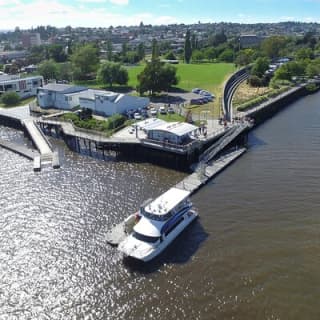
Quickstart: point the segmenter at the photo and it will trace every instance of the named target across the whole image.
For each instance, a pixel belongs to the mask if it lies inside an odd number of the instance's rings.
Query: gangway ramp
[[[215,143],[202,153],[199,158],[199,165],[197,166],[201,166],[201,163],[207,163],[211,160],[221,151],[229,144],[238,136],[253,125],[250,122],[246,121],[242,122],[240,122],[233,125],[228,132]]]
[[[40,153],[41,163],[50,162],[52,162],[54,168],[58,168],[59,166],[58,159],[59,159],[54,153],[53,149],[51,145],[41,130],[33,119],[25,119],[21,121],[23,125],[26,129],[35,145],[39,152]]]

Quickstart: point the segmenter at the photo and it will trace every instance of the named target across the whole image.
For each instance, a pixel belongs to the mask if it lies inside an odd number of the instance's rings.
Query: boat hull
[[[135,250],[134,250],[129,253],[122,250],[120,245],[120,251],[124,252],[124,256],[129,257],[143,261],[148,262],[152,260],[162,253],[188,226],[195,220],[198,216],[197,212],[190,210],[186,215],[185,219],[178,225],[161,241],[155,246],[148,250],[148,254],[144,254],[143,251],[139,251],[139,247]]]

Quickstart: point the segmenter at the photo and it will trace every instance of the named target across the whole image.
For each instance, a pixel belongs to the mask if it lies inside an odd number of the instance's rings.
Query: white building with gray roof
[[[50,83],[41,88],[38,88],[37,98],[38,104],[41,108],[54,108],[58,109],[69,110],[79,105],[79,98],[83,92],[87,91],[86,87],[68,85],[60,84]]]
[[[78,105],[82,108],[87,108],[92,110],[94,114],[97,114],[105,116],[110,116],[116,113],[122,114],[133,109],[146,108],[149,104],[150,100],[146,98],[137,97],[115,92],[89,89],[85,87],[59,84],[49,84],[40,89],[39,87],[37,97],[39,106],[43,108],[54,108],[66,110],[70,110]]]

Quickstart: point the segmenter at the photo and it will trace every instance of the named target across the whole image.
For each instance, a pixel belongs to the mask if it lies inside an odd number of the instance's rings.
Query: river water
[[[62,166],[60,170],[45,168],[39,173],[32,172],[32,162],[0,148],[0,319],[244,319],[320,319],[320,313],[320,235],[320,172],[319,168],[320,150],[320,95],[316,94],[298,101],[252,132],[249,138],[250,148],[247,153],[192,197],[201,217],[183,233],[166,252],[148,265],[123,260],[117,250],[106,244],[105,233],[108,228],[136,210],[144,199],[157,196],[182,179],[186,174],[152,165],[98,160],[72,153],[58,140],[52,141],[60,150]],[[0,126],[0,137],[23,143],[28,143],[18,131]]]

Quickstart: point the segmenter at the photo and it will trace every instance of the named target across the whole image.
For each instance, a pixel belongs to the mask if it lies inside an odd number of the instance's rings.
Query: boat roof
[[[173,187],[161,195],[153,201],[144,207],[146,211],[155,215],[163,215],[167,213],[175,207],[190,195],[190,192],[185,190],[180,189]]]
[[[134,231],[144,235],[153,237],[157,237],[161,236],[161,232],[160,231],[165,222],[152,220],[148,219],[149,218],[142,217],[140,221],[134,226]]]

